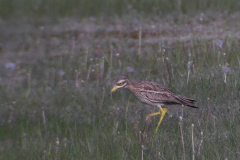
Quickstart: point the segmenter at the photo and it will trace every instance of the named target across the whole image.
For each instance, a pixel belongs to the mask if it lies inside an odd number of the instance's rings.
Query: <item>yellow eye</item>
[[[123,82],[119,83],[116,85],[121,86],[125,83]]]

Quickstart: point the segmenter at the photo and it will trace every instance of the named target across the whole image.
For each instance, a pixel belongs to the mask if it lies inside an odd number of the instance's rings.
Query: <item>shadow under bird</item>
[[[173,92],[166,87],[162,85],[156,83],[156,82],[144,80],[133,80],[127,79],[129,78],[125,76],[121,76],[117,78],[116,78],[113,83],[113,87],[110,94],[111,94],[117,90],[123,88],[128,90],[138,98],[141,102],[159,107],[160,111],[161,112],[158,112],[147,115],[147,118],[149,121],[150,117],[155,116],[161,114],[161,116],[157,126],[156,131],[157,132],[160,125],[167,111],[167,107],[166,109],[165,106],[170,105],[182,105],[194,108],[198,108],[199,107],[195,106],[196,100],[188,98]]]

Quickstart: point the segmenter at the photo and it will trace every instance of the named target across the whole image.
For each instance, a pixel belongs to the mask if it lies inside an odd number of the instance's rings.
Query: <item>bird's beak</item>
[[[111,89],[111,93],[115,92],[115,91],[118,89],[114,87]]]
[[[118,89],[114,87],[110,90],[112,91],[110,92],[109,96]]]

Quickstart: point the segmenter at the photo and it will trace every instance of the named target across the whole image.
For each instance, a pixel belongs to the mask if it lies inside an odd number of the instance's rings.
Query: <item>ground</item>
[[[239,144],[239,89],[240,65],[239,46],[240,32],[239,13],[226,14],[213,13],[209,14],[201,13],[194,16],[183,15],[149,16],[128,15],[111,18],[97,17],[80,18],[76,17],[55,18],[43,17],[39,18],[1,19],[0,24],[0,87],[1,93],[0,122],[1,126],[0,133],[0,159],[133,159],[193,159],[238,159],[240,155]],[[175,92],[197,100],[198,109],[194,109],[180,106],[169,107],[169,113],[164,119],[156,135],[155,130],[159,117],[153,118],[147,130],[146,115],[158,109],[141,103],[136,98],[126,91],[119,91],[108,97],[114,78],[120,75],[127,75],[133,79],[147,79],[165,85]]]

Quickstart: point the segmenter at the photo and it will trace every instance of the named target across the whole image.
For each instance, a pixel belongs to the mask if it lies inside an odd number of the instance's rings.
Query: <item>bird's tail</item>
[[[174,98],[179,99],[177,100],[181,103],[180,104],[194,108],[198,108],[199,107],[195,106],[195,104],[197,101],[193,99],[188,98],[183,96],[178,95]]]

